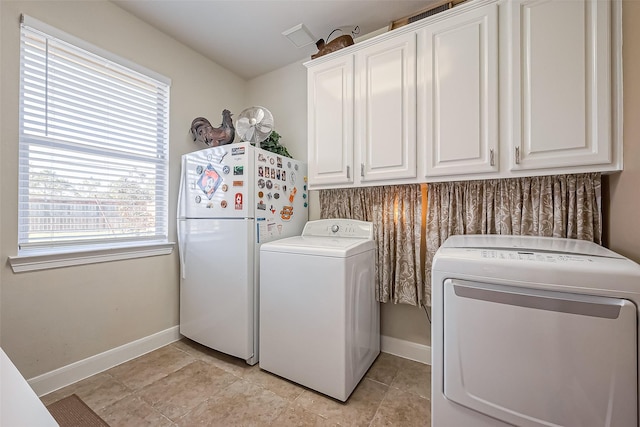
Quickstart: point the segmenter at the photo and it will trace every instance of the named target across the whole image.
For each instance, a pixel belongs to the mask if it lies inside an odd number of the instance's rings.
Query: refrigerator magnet
[[[234,198],[235,202],[235,209],[238,210],[242,210],[243,208],[243,194],[241,193],[236,193]]]
[[[293,206],[283,206],[281,211],[280,212],[281,219],[284,221],[289,221],[291,218],[293,214]]]
[[[208,199],[211,199],[216,190],[223,180],[216,170],[209,164],[200,176],[197,182],[197,184],[203,192],[207,195]]]

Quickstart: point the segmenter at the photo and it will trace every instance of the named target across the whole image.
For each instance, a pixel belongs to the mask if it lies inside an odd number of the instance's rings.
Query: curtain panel
[[[429,194],[427,206],[425,278],[421,304],[431,306],[431,269],[433,257],[440,246],[449,236],[457,234],[492,234],[525,235],[572,238],[592,241],[601,244],[602,233],[601,198],[601,173],[563,175],[429,184]]]
[[[423,279],[424,249],[422,190],[419,184],[409,185],[320,190],[319,195],[321,211],[320,218],[346,218],[374,222],[374,236],[377,244],[376,263],[376,299],[380,302],[390,302],[417,305],[426,298],[421,294],[425,288]]]

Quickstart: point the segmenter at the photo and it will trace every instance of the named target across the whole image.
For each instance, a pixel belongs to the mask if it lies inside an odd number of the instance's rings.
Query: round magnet
[[[223,184],[221,187],[222,191],[224,192],[228,191],[228,186],[227,184]]]
[[[265,187],[265,183],[264,179],[259,179],[258,182],[258,186],[259,188],[263,188]]]
[[[264,194],[262,191],[259,191],[258,193],[258,197],[261,198],[263,198]]]
[[[223,168],[223,173],[225,174],[229,174],[230,172],[230,167],[226,165]]]
[[[201,174],[203,172],[203,168],[200,164],[198,167],[197,165],[196,172],[197,174]]]
[[[199,195],[195,197],[195,201],[196,203],[200,203],[201,201],[201,195],[200,197]]]
[[[273,186],[273,184],[271,180],[267,180],[266,183],[266,185],[267,189],[271,189]]]
[[[307,206],[308,208],[308,204],[306,201],[304,204],[305,209]]]
[[[279,193],[276,193],[272,196],[276,199],[279,199],[280,195]]]
[[[221,202],[221,206],[222,208],[226,208],[227,206],[227,202],[226,200],[222,200]]]

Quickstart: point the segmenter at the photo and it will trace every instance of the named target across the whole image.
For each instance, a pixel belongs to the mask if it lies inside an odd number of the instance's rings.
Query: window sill
[[[14,273],[18,273],[32,271],[98,263],[121,260],[172,254],[175,243],[166,243],[144,244],[134,246],[116,248],[92,250],[86,250],[51,254],[25,255],[20,255],[8,258],[9,263]]]

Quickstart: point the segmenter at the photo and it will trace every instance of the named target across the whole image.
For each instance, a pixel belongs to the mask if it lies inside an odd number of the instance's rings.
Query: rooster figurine
[[[202,142],[208,146],[217,146],[232,143],[235,137],[235,129],[231,118],[232,114],[229,110],[224,109],[222,113],[223,120],[221,125],[215,129],[205,117],[198,117],[192,121],[190,130],[194,141],[198,142]]]

